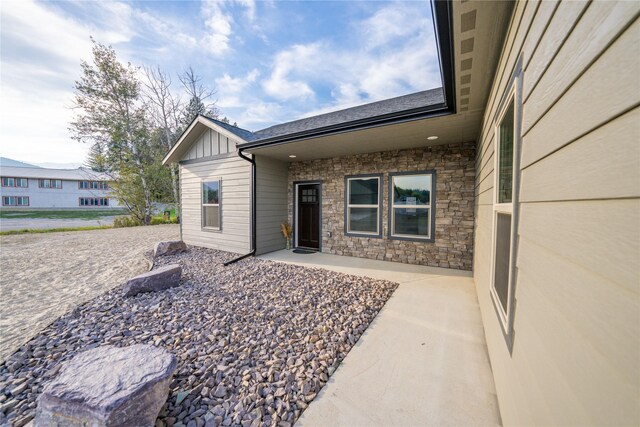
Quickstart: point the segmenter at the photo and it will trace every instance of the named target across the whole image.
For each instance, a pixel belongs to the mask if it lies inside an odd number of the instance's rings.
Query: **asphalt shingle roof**
[[[426,107],[445,103],[443,88],[436,88],[367,104],[279,124],[254,132],[234,126],[212,118],[204,116],[203,117],[248,142],[253,142],[308,131],[370,118],[412,109]]]
[[[273,126],[254,132],[254,141],[312,130],[388,114],[392,113],[444,103],[444,93],[442,88],[437,88],[388,99],[328,113],[288,122]]]

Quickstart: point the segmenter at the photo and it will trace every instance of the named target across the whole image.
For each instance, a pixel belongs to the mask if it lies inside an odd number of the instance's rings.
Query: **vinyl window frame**
[[[436,171],[432,169],[430,170],[414,171],[398,172],[390,173],[388,179],[388,228],[388,238],[391,240],[396,240],[413,241],[427,243],[431,243],[435,242],[435,221],[436,199]],[[393,230],[395,223],[395,208],[407,208],[408,205],[394,205],[393,195],[394,195],[393,187],[394,177],[399,176],[410,176],[414,175],[431,175],[430,202],[428,206],[424,205],[416,205],[415,207],[419,209],[429,209],[429,237],[419,237],[415,235],[394,234]],[[415,206],[409,205],[413,208]]]
[[[223,215],[222,214],[222,178],[218,177],[202,179],[200,183],[200,196],[201,228],[203,231],[216,232],[221,232],[223,227],[222,226]],[[216,204],[204,203],[204,183],[218,182],[218,203]],[[218,227],[209,227],[205,226],[205,207],[215,207],[218,206]]]
[[[38,179],[38,186],[39,188],[50,189],[61,189],[63,188],[63,184],[61,179]],[[53,182],[59,182],[60,186],[58,187],[52,186]],[[49,182],[49,186],[47,186],[43,185],[45,181]]]
[[[106,207],[110,206],[108,197],[78,197],[78,207]],[[83,200],[87,201],[83,204]],[[96,201],[93,204],[92,201]]]
[[[495,116],[493,132],[495,142],[493,155],[494,171],[493,183],[492,232],[490,276],[489,293],[510,354],[513,349],[514,336],[515,296],[517,281],[517,272],[516,267],[518,239],[519,206],[520,158],[522,141],[521,134],[523,109],[522,104],[522,55],[517,62],[506,90],[500,102]],[[499,203],[500,164],[500,127],[512,104],[513,106],[513,126],[512,181],[511,202]],[[497,254],[497,225],[498,215],[510,215],[511,220],[507,291],[507,308],[503,307],[497,292],[495,282]]]
[[[28,178],[20,177],[2,177],[1,180],[1,185],[2,187],[13,188],[27,188],[29,187],[28,182]],[[5,180],[12,180],[13,184],[12,185],[6,184],[5,186]],[[23,181],[27,184],[25,185],[18,185],[18,180]]]
[[[30,206],[30,200],[29,196],[16,196],[10,195],[12,196],[2,196],[2,206],[21,207]],[[22,200],[26,199],[26,204],[22,203],[22,204],[18,203],[18,199],[22,199]],[[14,199],[14,203],[13,204],[9,203],[6,203],[6,200],[11,200],[9,199]]]
[[[370,174],[349,175],[345,176],[344,181],[345,188],[344,189],[345,198],[344,203],[344,235],[351,237],[382,238],[383,234],[382,220],[383,206],[383,195],[384,175],[381,173],[374,173]],[[350,180],[365,179],[369,178],[378,178],[378,204],[367,205],[351,204],[349,202],[350,189],[349,184]],[[377,208],[377,231],[375,232],[349,231],[350,219],[350,207],[359,208]]]

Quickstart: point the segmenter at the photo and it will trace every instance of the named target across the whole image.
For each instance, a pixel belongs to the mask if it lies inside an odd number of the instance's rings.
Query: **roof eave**
[[[348,132],[410,121],[451,114],[451,110],[444,103],[440,103],[424,107],[363,119],[353,121],[311,130],[278,136],[245,143],[238,146],[238,150],[247,150],[259,148],[266,146],[281,144],[295,141]]]

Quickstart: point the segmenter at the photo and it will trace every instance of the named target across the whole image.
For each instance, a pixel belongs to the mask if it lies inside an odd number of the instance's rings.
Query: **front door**
[[[299,184],[297,187],[297,246],[320,250],[320,184],[315,184]]]

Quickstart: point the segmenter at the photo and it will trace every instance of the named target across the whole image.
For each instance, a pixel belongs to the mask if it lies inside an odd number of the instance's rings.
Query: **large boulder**
[[[165,350],[149,345],[138,344],[126,347],[103,346],[79,353],[64,365],[59,375],[47,385],[38,399],[35,421],[35,426],[154,426],[157,417],[168,396],[170,382],[177,365],[176,357]]]
[[[183,252],[187,250],[186,244],[182,241],[162,241],[164,242],[159,242],[155,245],[154,252],[154,257],[166,255],[171,255]]]
[[[132,296],[140,293],[161,291],[173,287],[178,286],[182,271],[181,265],[175,264],[171,264],[153,270],[135,277],[127,281],[124,286],[124,296]]]

